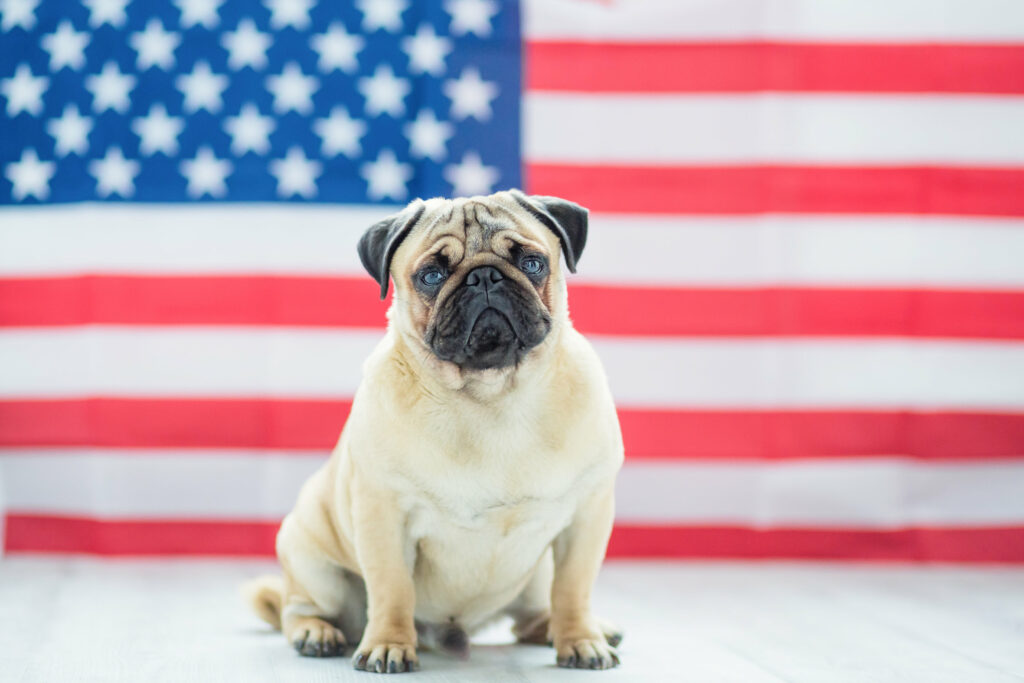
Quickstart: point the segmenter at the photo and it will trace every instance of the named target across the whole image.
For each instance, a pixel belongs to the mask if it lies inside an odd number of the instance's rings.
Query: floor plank
[[[684,681],[754,683],[806,682],[925,681],[929,683],[1024,681],[1024,569],[775,563],[663,563],[611,562],[603,570],[595,599],[599,613],[625,628],[621,669],[604,672],[563,671],[556,668],[550,648],[511,645],[507,625],[482,635],[465,663],[425,652],[422,670],[411,681],[562,681],[598,678],[602,681]],[[10,558],[0,561],[0,681],[253,681],[310,683],[368,680],[367,675],[353,671],[347,659],[315,660],[298,657],[283,640],[249,613],[236,592],[242,579],[266,572],[274,565],[258,562],[164,561]]]

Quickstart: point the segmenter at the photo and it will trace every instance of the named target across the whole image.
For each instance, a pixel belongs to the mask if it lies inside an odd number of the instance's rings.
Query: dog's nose
[[[466,286],[472,288],[481,288],[486,292],[490,290],[496,283],[504,279],[504,277],[500,270],[492,266],[481,266],[471,271],[467,276],[465,282]]]

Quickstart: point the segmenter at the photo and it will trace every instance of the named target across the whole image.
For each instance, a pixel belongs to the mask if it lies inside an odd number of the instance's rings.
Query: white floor
[[[568,671],[555,668],[553,650],[535,646],[476,644],[468,662],[427,654],[422,656],[422,671],[398,679],[414,681],[674,681],[758,683],[764,681],[832,682],[905,681],[968,683],[983,681],[1024,681],[1024,569],[791,564],[686,564],[613,562],[603,569],[596,601],[602,615],[617,622],[627,634],[620,650],[624,665],[610,672]],[[17,558],[0,561],[0,681],[211,682],[293,681],[302,683],[376,680],[375,675],[354,672],[348,659],[304,659],[247,611],[236,592],[238,581],[273,568],[269,563],[246,562],[57,560]],[[507,638],[505,633],[491,632],[491,643]]]

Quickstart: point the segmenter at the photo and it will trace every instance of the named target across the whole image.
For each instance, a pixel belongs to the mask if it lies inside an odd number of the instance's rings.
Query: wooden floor
[[[983,681],[1024,681],[1024,573],[1023,569],[790,564],[686,564],[614,562],[604,567],[596,600],[600,613],[625,629],[621,668],[606,672],[566,671],[555,668],[553,651],[544,647],[508,645],[508,631],[492,630],[465,663],[425,653],[421,672],[399,679],[417,681],[674,681],[758,683],[764,681],[834,682],[905,681],[972,683]],[[270,570],[271,564],[254,562],[49,560],[17,558],[0,561],[0,681],[253,682],[266,681],[327,682],[376,680],[352,670],[348,659],[316,660],[303,658],[247,611],[236,592],[240,579]]]

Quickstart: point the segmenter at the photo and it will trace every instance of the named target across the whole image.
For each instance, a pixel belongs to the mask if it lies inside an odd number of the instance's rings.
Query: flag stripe
[[[789,458],[868,457],[899,455],[927,460],[968,460],[1024,457],[1024,413],[885,411],[659,410],[618,407],[628,459],[772,460]],[[7,447],[92,447],[136,449],[267,449],[329,451],[336,441],[352,404],[347,400],[97,398],[81,399],[0,400],[0,445]]]
[[[892,530],[810,529],[776,529],[723,526],[649,526],[616,524],[608,549],[608,557],[625,557],[727,559],[827,559],[904,561],[1024,563],[1024,525],[992,527],[946,528],[916,528]]]
[[[856,2],[823,2],[816,0],[721,0],[711,3],[701,0],[617,0],[613,2],[580,2],[576,0],[528,0],[524,9],[524,35],[527,40],[581,40],[605,42],[682,39],[748,39],[752,38],[874,42],[1007,42],[1024,40],[1024,6],[1014,0],[901,0],[897,5],[888,0],[860,0]]]
[[[648,93],[663,92],[743,92],[766,91],[796,92],[927,93],[965,93],[1024,94],[1024,44],[869,44],[745,42],[656,42],[612,43],[531,41],[525,45],[524,80],[529,91]],[[572,127],[561,127],[562,132],[573,132]]]
[[[551,164],[526,162],[525,177],[529,192],[559,196],[568,196],[596,211],[624,213],[728,214],[751,214],[768,212],[890,214],[902,213],[995,216],[1024,216],[1024,169],[943,167],[727,166],[666,167]]]
[[[780,215],[758,216],[673,216],[591,213],[589,239],[578,274],[569,277],[569,283],[713,286],[805,284],[809,285],[920,288],[1024,289],[1024,220],[1000,217],[890,216]],[[356,210],[354,219],[341,210],[299,205],[283,210],[270,204],[260,207],[238,206],[235,219],[207,206],[110,204],[104,206],[86,205],[81,216],[58,207],[51,210],[7,209],[0,225],[0,275],[13,278],[86,274],[119,275],[261,275],[323,277],[351,276],[372,283],[358,259],[356,241],[371,218]],[[670,253],[672,258],[652,258],[660,253]]]
[[[918,528],[894,530],[810,529],[767,529],[727,527],[646,526],[616,524],[608,550],[608,557],[755,559],[776,558],[850,560],[874,560],[1015,563],[1024,562],[1024,527]],[[62,553],[127,556],[174,555],[205,556],[273,556],[278,523],[261,521],[149,520],[111,520],[12,513],[6,519],[5,551],[9,552]]]
[[[573,323],[581,332],[608,335],[659,336],[882,336],[1024,339],[1024,292],[797,288],[763,288],[699,289],[573,284],[569,287]],[[270,276],[127,276],[111,275],[0,279],[0,327],[103,324],[122,325],[231,325],[384,328],[388,303],[379,301],[377,284],[368,278],[333,278]]]
[[[645,407],[904,408],[999,411],[1024,407],[1024,384],[1009,380],[1024,371],[1024,345],[1007,342],[908,340],[885,338],[640,338],[604,336],[591,340],[606,369],[613,394],[620,404]],[[98,327],[10,328],[0,332],[0,358],[7,367],[0,395],[7,398],[68,398],[88,396],[245,397],[344,398],[353,395],[362,375],[357,360],[367,357],[382,337],[379,331],[294,328]]]
[[[744,94],[740,95],[610,94],[548,93],[533,93],[524,98],[524,155],[531,163],[659,166],[762,163],[767,164],[875,165],[1022,166],[1024,155],[1024,98],[997,96],[885,96]]]
[[[898,528],[916,525],[962,526],[1024,523],[1024,462],[1020,460],[965,463],[924,461],[890,456],[886,458],[797,459],[743,463],[694,461],[627,461],[616,477],[616,520],[648,524],[696,523],[809,528]],[[326,461],[325,453],[165,450],[160,452],[33,449],[27,452],[8,450],[0,459],[6,486],[6,506],[15,512],[117,518],[279,519],[291,510],[303,482]]]

